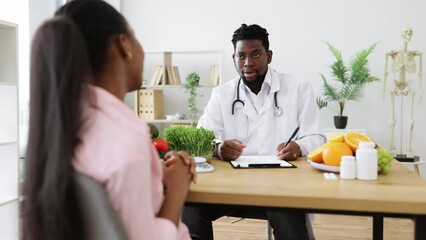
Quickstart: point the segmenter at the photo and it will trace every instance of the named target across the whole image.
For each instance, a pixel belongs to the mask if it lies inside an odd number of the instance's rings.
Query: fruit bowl
[[[332,172],[339,173],[340,171],[340,167],[336,166],[327,165],[322,163],[318,163],[311,161],[308,157],[307,159],[308,163],[313,167],[320,170],[328,172]]]

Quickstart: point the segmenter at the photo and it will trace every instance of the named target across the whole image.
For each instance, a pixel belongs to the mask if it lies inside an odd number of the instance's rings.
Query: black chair
[[[83,223],[84,235],[86,240],[128,240],[127,236],[119,218],[108,197],[105,191],[101,185],[92,179],[80,173],[76,172],[73,177],[75,182],[77,199]]]

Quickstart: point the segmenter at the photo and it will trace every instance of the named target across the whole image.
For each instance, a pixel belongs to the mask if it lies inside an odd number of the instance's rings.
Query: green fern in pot
[[[321,109],[325,107],[328,107],[338,114],[337,117],[345,117],[343,114],[347,101],[359,101],[363,96],[364,87],[371,82],[378,81],[379,79],[371,74],[368,65],[368,57],[374,50],[377,44],[372,44],[369,48],[361,50],[349,61],[348,66],[344,63],[341,51],[337,50],[332,44],[328,43],[327,44],[329,48],[336,60],[330,67],[333,81],[334,79],[338,83],[334,85],[328,81],[324,75],[320,74],[323,81],[323,87],[322,91],[323,97],[319,97],[316,99],[318,107]],[[337,107],[336,109],[329,106],[329,102],[335,102]],[[345,128],[346,124],[342,127],[336,126],[338,128]]]

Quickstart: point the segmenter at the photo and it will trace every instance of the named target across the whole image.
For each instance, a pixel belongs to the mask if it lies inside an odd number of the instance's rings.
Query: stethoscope
[[[242,79],[240,78],[238,82],[237,89],[237,96],[236,100],[233,101],[232,106],[232,115],[234,115],[235,104],[237,103],[241,103],[243,107],[245,104],[240,98],[240,87],[241,81]],[[274,102],[275,108],[274,115],[277,116],[281,116],[282,114],[282,109],[278,106],[277,101],[277,92],[275,92],[274,95]]]

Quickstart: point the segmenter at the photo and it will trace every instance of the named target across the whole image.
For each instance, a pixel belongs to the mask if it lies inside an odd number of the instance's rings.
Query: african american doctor
[[[216,156],[225,161],[235,160],[242,155],[276,155],[281,159],[292,161],[301,156],[305,156],[311,151],[322,145],[325,141],[325,137],[319,129],[319,112],[311,86],[308,82],[285,73],[278,73],[268,65],[272,62],[273,53],[269,48],[268,31],[256,24],[250,25],[242,24],[234,33],[232,39],[234,50],[232,57],[234,64],[239,76],[213,89],[211,97],[197,126],[214,131],[216,138],[222,141],[217,145]],[[182,221],[186,223],[191,233],[198,235],[200,239],[207,240],[213,239],[212,221],[224,216],[232,216],[267,219],[273,229],[275,240],[294,239],[314,239],[310,222],[306,214],[281,210],[265,211],[242,210],[237,206],[233,207],[215,206],[186,206],[183,212]],[[299,130],[292,142],[286,143],[294,131],[298,126]]]

